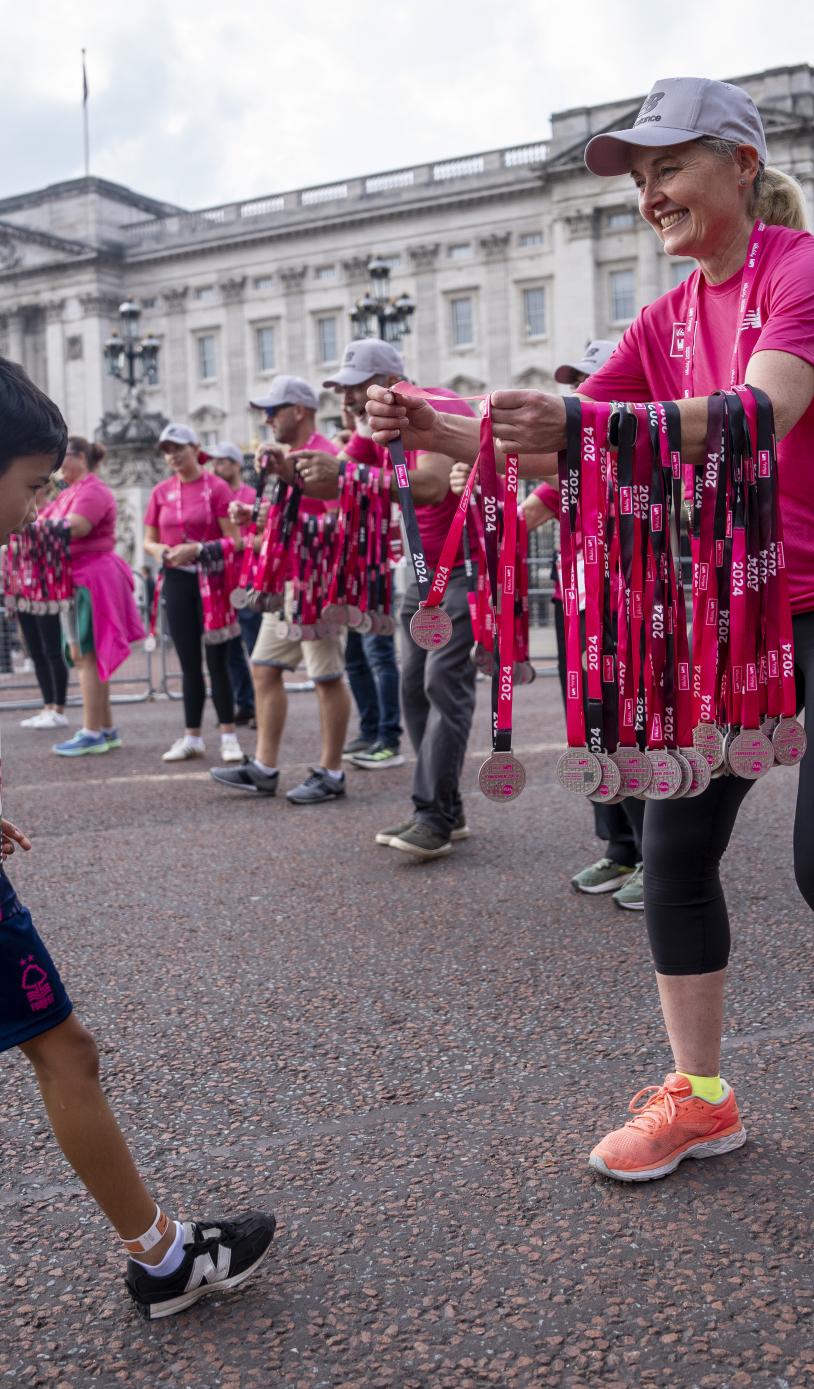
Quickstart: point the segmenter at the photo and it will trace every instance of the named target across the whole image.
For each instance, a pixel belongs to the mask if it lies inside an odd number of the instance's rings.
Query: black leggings
[[[741,805],[753,782],[725,775],[713,781],[703,795],[688,801],[647,802],[644,823],[644,881],[646,920],[656,971],[666,975],[700,974],[717,971],[727,966],[730,946],[729,921],[719,875],[720,860],[727,847]],[[801,893],[811,908],[814,904],[814,735],[800,767],[793,840],[795,877]],[[795,653],[798,713],[803,706],[806,687],[814,688],[814,611],[794,618]]]
[[[64,657],[61,621],[58,614],[35,615],[29,612],[18,612],[18,620],[35,672],[42,695],[44,705],[65,706],[68,680],[68,668]]]
[[[170,569],[165,572],[163,590],[168,628],[182,668],[182,686],[186,728],[200,728],[205,700],[205,688],[201,656],[203,629],[203,614],[197,573]],[[209,674],[213,701],[220,725],[234,723],[234,710],[232,688],[228,670],[228,642],[203,645]]]

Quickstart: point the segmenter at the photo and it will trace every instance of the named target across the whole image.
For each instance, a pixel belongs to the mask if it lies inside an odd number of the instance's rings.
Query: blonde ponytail
[[[775,168],[767,166],[759,173],[754,185],[755,193],[754,215],[767,224],[780,226],[799,231],[808,230],[808,215],[805,194],[800,184],[791,176]]]

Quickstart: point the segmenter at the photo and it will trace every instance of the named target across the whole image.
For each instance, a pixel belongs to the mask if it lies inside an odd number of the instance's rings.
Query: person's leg
[[[595,831],[597,838],[607,841],[606,857],[616,864],[626,867],[633,868],[640,860],[640,854],[637,849],[630,822],[625,812],[626,801],[616,805],[593,804]]]
[[[417,610],[419,602],[417,588],[414,581],[407,586],[400,613],[402,636],[401,701],[405,724],[413,749],[417,754],[423,740],[430,711],[430,704],[425,688],[425,668],[427,652],[412,641],[409,629],[411,618]]]
[[[369,633],[362,636],[361,641],[366,661],[375,682],[378,715],[376,739],[386,747],[398,749],[402,733],[399,693],[399,673],[393,636]]]
[[[627,797],[619,806],[627,823],[635,857],[633,862],[641,863],[643,856],[643,830],[645,810],[645,801],[632,797]]]
[[[57,714],[64,714],[69,674],[67,663],[65,659],[62,626],[59,614],[48,614],[41,619],[41,637],[46,657],[49,663],[54,694],[53,707]]]
[[[197,575],[171,570],[166,573],[163,588],[168,630],[176,650],[182,672],[182,685],[186,732],[189,737],[200,737],[205,695],[205,686],[202,667],[201,644],[203,628]]]
[[[107,683],[99,680],[95,651],[81,655],[76,647],[72,652],[72,658],[77,669],[83,704],[83,727],[90,732],[99,733],[104,729],[110,727],[109,689]]]
[[[472,639],[464,569],[454,569],[443,605],[452,620],[453,628],[450,642],[442,648],[427,653],[424,671],[424,691],[430,707],[418,753],[412,791],[417,819],[447,839],[455,825],[452,806],[459,803],[458,790],[475,706],[476,670],[470,658]],[[405,718],[407,718],[407,701],[405,697]]]
[[[254,706],[254,691],[242,632],[230,640],[227,646],[227,662],[235,707],[241,714],[253,712]]]
[[[330,679],[320,679],[315,682],[319,705],[322,747],[321,751],[320,766],[332,772],[340,773],[342,762],[342,751],[345,744],[351,709],[351,701],[348,688],[343,678],[339,677]]]
[[[814,909],[814,849],[812,845],[812,827],[814,823],[814,734],[809,734],[807,748],[800,767],[793,839],[795,876],[798,888],[807,904]],[[804,706],[806,688],[814,688],[814,613],[806,613],[794,619],[794,635],[798,714]]]
[[[257,737],[255,757],[259,763],[271,769],[277,768],[281,741],[285,725],[287,712],[287,696],[285,690],[283,669],[266,664],[253,664],[252,669],[255,690]]]
[[[229,671],[229,642],[212,643],[204,642],[204,650],[207,668],[209,673],[212,696],[220,728],[221,734],[234,732],[234,702],[232,686]]]
[[[348,681],[359,715],[359,736],[371,745],[377,739],[380,719],[377,687],[373,672],[367,658],[362,636],[356,632],[349,629],[345,652],[345,664]]]
[[[56,708],[56,693],[54,688],[52,669],[45,647],[43,625],[49,619],[27,612],[20,611],[18,615],[18,621],[34,670],[45,708]]]

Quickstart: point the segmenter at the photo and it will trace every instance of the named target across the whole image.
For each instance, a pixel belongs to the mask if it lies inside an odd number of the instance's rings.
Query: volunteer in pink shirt
[[[247,658],[251,656],[259,632],[262,614],[247,607],[236,611],[240,632],[228,642],[228,665],[235,703],[235,722],[238,726],[247,725],[255,726],[255,701],[253,684]],[[230,489],[231,500],[252,508],[257,490],[243,480],[244,453],[235,443],[221,441],[207,449],[213,473],[224,481]],[[241,529],[241,535],[247,530],[244,525]]]
[[[121,746],[121,738],[112,721],[109,679],[129,656],[131,644],[145,636],[134,598],[134,582],[130,568],[115,551],[116,501],[113,493],[95,474],[105,454],[104,446],[72,435],[61,470],[67,485],[48,509],[49,520],[66,520],[71,531],[70,556],[76,595],[68,630],[72,660],[78,671],[83,701],[83,725],[70,740],[54,745],[53,752],[68,757],[104,753]]]
[[[805,230],[805,203],[794,181],[767,167],[766,139],[758,111],[745,90],[709,79],[681,78],[656,82],[631,128],[595,136],[586,148],[586,165],[599,176],[629,176],[638,191],[640,212],[670,256],[693,257],[700,267],[684,282],[641,311],[605,367],[592,376],[583,393],[600,401],[676,400],[680,412],[685,463],[703,462],[709,395],[746,381],[771,398],[779,448],[779,486],[794,623],[796,671],[801,704],[814,675],[814,467],[814,239]],[[707,1157],[727,1152],[746,1141],[733,1091],[719,1075],[725,973],[731,939],[718,868],[750,781],[722,776],[693,801],[647,802],[644,830],[645,912],[674,1067],[661,1086],[646,1087],[630,1105],[634,1117],[595,1146],[589,1161],[597,1171],[622,1180],[647,1180],[668,1174],[686,1156]],[[565,444],[563,399],[531,391],[504,391],[493,396],[494,428],[502,446],[520,452],[525,476],[544,476],[554,471],[552,453]],[[444,419],[423,403],[376,390],[369,408],[378,440],[385,444],[396,427],[409,447],[432,447],[474,458],[478,440],[467,421]],[[807,903],[814,905],[814,739],[801,766],[793,847],[797,883]],[[685,376],[684,329],[692,302],[697,305],[697,325],[690,351],[691,371]],[[739,305],[744,284],[749,291],[744,308]]]
[[[232,491],[223,480],[206,472],[201,463],[209,456],[201,452],[197,434],[185,425],[169,424],[158,440],[173,475],[153,488],[145,516],[145,550],[162,564],[162,590],[169,630],[181,667],[186,731],[162,757],[165,762],[178,762],[202,756],[205,750],[201,729],[205,692],[201,646],[203,645],[221,737],[221,757],[224,762],[240,762],[243,756],[235,732],[233,696],[228,671],[228,643],[203,643],[203,613],[196,561],[203,543],[227,536],[238,540],[237,527],[227,518]]]

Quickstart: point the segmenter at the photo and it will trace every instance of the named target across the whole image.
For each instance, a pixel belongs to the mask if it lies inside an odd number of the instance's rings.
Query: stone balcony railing
[[[513,171],[544,164],[548,157],[548,146],[544,141],[438,162],[425,164],[205,209],[136,221],[121,229],[121,236],[129,250],[145,249],[168,241],[194,239],[223,230],[247,229],[259,219],[282,220],[310,209],[341,210],[353,203],[355,212],[362,205],[375,206],[377,200],[393,194],[409,199],[413,190],[419,197],[433,187],[440,192],[454,181],[464,180],[473,187],[479,181],[490,182]]]

